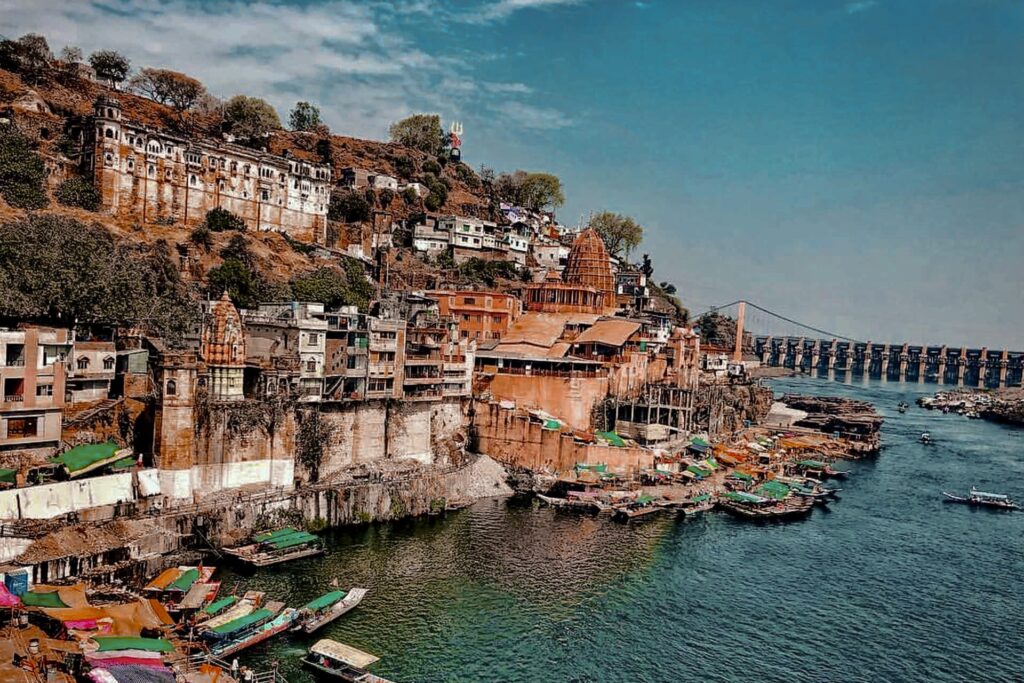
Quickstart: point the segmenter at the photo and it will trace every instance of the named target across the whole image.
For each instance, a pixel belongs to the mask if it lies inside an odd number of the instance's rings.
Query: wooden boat
[[[391,683],[386,680],[365,670],[380,659],[377,657],[330,639],[323,639],[314,644],[303,659],[303,663],[317,670],[347,683]]]
[[[211,653],[215,656],[222,658],[231,655],[268,639],[293,627],[298,611],[291,608],[286,608],[270,620],[239,633],[235,638],[219,643],[211,648]]]
[[[368,592],[366,588],[353,588],[348,591],[334,591],[312,601],[299,610],[299,614],[296,620],[296,628],[302,630],[309,635],[358,606]]]
[[[651,496],[641,495],[636,500],[617,507],[613,513],[613,518],[624,521],[645,517],[663,511],[664,508],[656,504],[654,500]]]
[[[568,507],[569,501],[564,498],[552,497],[537,493],[536,496],[538,500],[547,505],[553,507]]]
[[[964,497],[943,491],[947,503],[957,503],[975,506],[993,508],[1007,510],[1017,510],[1021,508],[1011,499],[1007,495],[990,493],[978,491],[972,487],[968,495]]]
[[[813,506],[813,501],[803,498],[791,498],[782,501],[778,501],[753,494],[738,492],[727,492],[719,496],[717,504],[729,512],[743,517],[755,519],[778,519],[790,517],[801,516],[808,514]]]
[[[901,413],[906,413],[909,408],[909,405],[905,402],[900,402],[898,405],[898,411]]]
[[[233,548],[225,548],[223,551],[243,562],[256,567],[266,567],[302,558],[323,554],[325,551],[322,539],[310,533],[292,528],[286,528],[255,535],[251,544]]]
[[[250,591],[245,594],[241,600],[237,600],[234,604],[223,607],[219,613],[210,615],[197,625],[205,629],[213,629],[250,614],[255,611],[262,604],[265,594],[258,591]]]

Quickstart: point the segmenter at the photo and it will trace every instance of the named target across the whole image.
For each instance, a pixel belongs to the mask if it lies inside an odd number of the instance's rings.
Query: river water
[[[892,383],[845,384],[809,379],[774,380],[775,390],[848,396],[873,401],[886,418],[882,452],[876,459],[843,465],[852,471],[839,500],[802,521],[758,525],[715,512],[692,520],[667,516],[629,524],[536,506],[527,500],[486,500],[446,517],[339,530],[329,535],[329,555],[246,576],[222,571],[225,588],[259,589],[296,607],[328,590],[331,579],[372,589],[361,606],[313,637],[281,636],[242,655],[241,663],[266,668],[276,659],[289,681],[314,681],[297,660],[318,637],[330,637],[381,656],[373,671],[401,683],[447,681],[555,682],[676,681],[1024,681],[1024,512],[1006,513],[942,504],[940,491],[978,488],[1024,497],[1024,431],[913,408],[901,416],[894,407],[928,392],[923,386]],[[916,438],[927,429],[936,443],[925,447]]]

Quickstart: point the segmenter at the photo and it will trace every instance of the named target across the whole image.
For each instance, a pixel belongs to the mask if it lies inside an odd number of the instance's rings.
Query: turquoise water
[[[241,661],[264,669],[276,658],[290,682],[314,680],[296,661],[318,637],[331,637],[383,657],[374,671],[401,683],[444,681],[562,682],[669,681],[1024,681],[1024,513],[1002,513],[942,504],[940,490],[966,490],[972,485],[1024,498],[1024,431],[918,409],[899,415],[894,406],[928,392],[918,385],[830,383],[822,380],[790,379],[774,382],[777,389],[869,399],[885,414],[884,450],[877,459],[852,464],[840,500],[799,522],[757,525],[717,513],[694,519],[658,518],[630,525],[535,506],[527,500],[485,501],[447,517],[342,530],[330,535],[330,555],[247,576],[224,574],[225,587],[259,588],[296,606],[326,591],[331,579],[372,589],[362,606],[313,637],[283,637],[245,653]],[[928,429],[936,444],[925,448],[915,440]]]

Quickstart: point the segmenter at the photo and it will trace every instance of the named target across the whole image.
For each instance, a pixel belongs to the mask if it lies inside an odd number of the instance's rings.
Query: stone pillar
[[[762,351],[762,356],[761,361],[763,365],[767,366],[771,364],[772,355],[772,337],[768,336],[764,343]]]
[[[1001,355],[999,371],[999,376],[998,387],[1005,387],[1007,380],[1008,363],[1009,361],[1008,350],[1004,349]]]
[[[945,380],[945,374],[947,366],[947,348],[944,344],[940,350],[937,367],[937,383],[940,385],[944,384]]]
[[[888,371],[891,353],[889,344],[883,345],[883,350],[881,360],[881,379],[884,381],[888,379]]]
[[[816,374],[818,368],[820,356],[821,346],[820,340],[815,340],[812,347],[811,352],[811,367],[812,371]]]
[[[795,364],[796,368],[803,370],[804,344],[804,338],[800,338],[796,347],[795,352]]]
[[[980,354],[978,362],[979,364],[977,386],[983,388],[985,387],[988,373],[989,355],[987,347],[983,347]]]
[[[908,362],[908,344],[904,343],[901,348],[899,363],[899,382],[905,382],[906,378],[906,373]]]
[[[966,367],[966,348],[961,346],[957,370],[957,386],[963,386],[965,369]]]

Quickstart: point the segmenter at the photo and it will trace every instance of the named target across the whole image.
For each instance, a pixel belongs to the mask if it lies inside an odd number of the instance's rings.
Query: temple
[[[616,310],[615,280],[609,255],[601,238],[594,229],[588,228],[576,238],[568,256],[562,278],[550,270],[544,281],[527,288],[526,303],[528,311],[558,313],[580,313],[599,314],[612,313]]]

